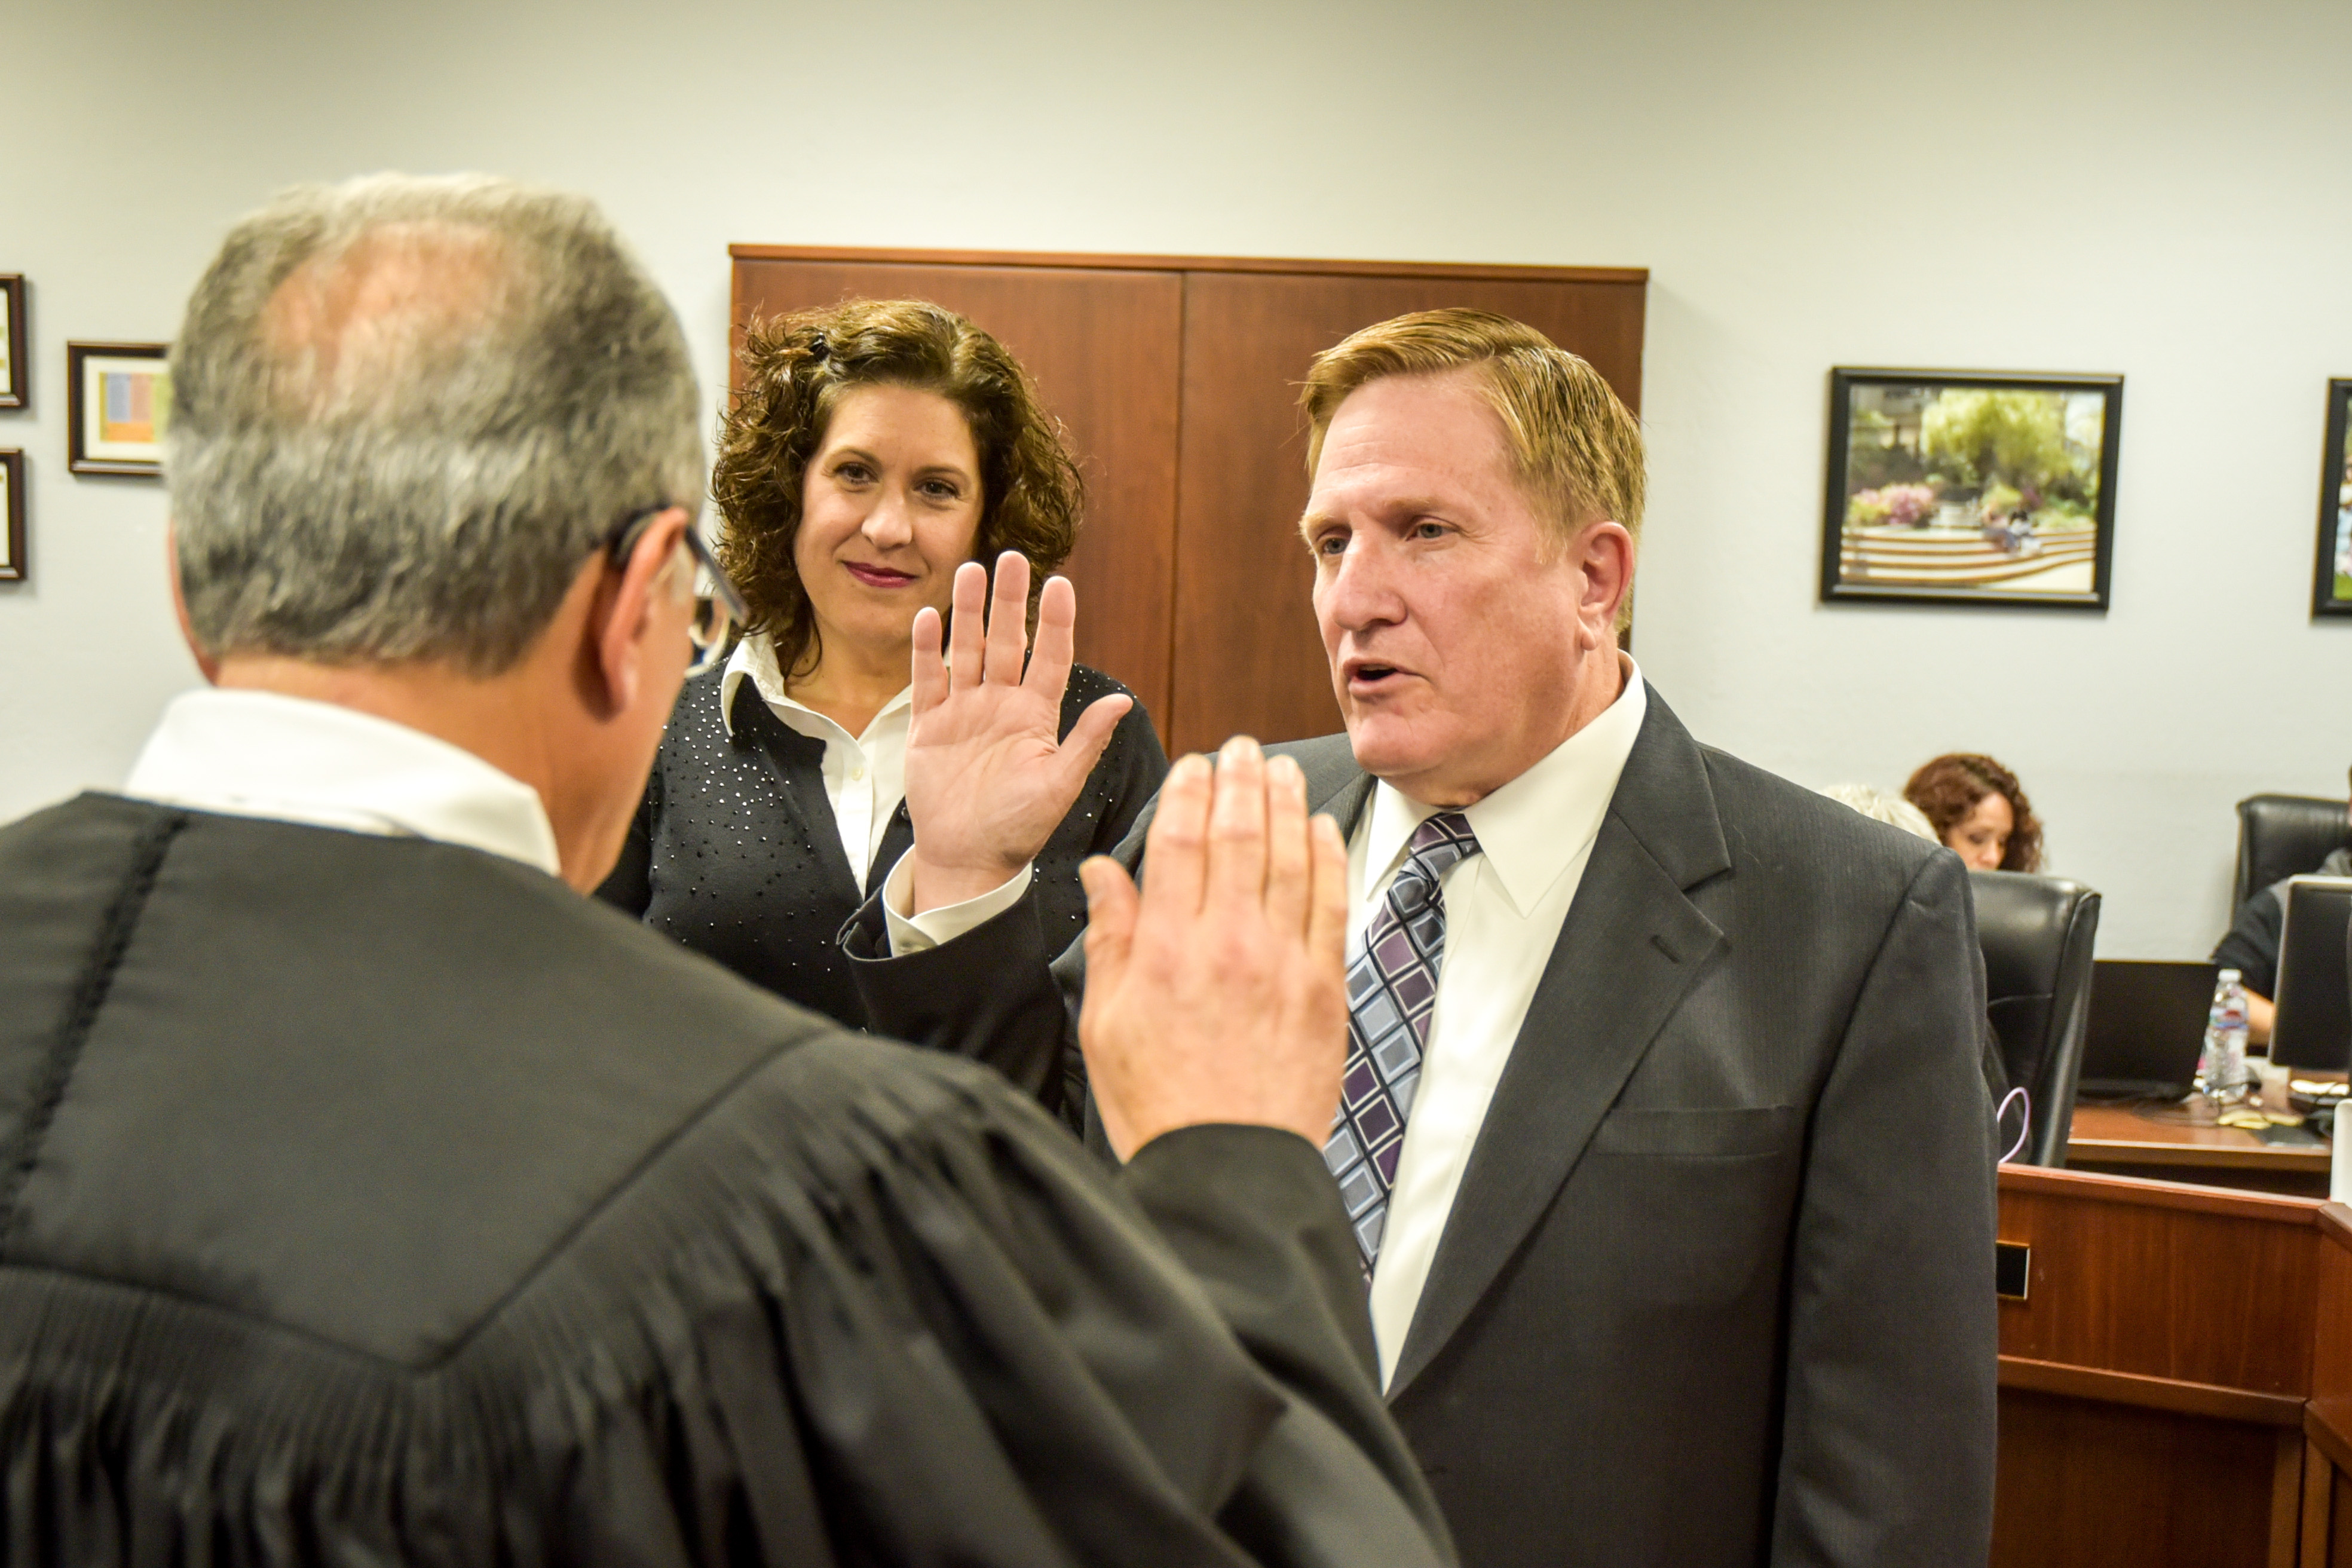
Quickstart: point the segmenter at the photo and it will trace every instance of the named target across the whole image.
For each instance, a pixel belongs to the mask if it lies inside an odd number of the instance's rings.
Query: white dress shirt
[[[259,690],[201,689],[173,699],[142,750],[121,792],[126,795],[207,812],[257,817],[388,837],[414,837],[468,847],[560,875],[557,843],[539,793],[471,752],[411,728],[344,707]]]
[[[1622,690],[1610,708],[1517,777],[1464,811],[1482,850],[1450,868],[1441,879],[1448,928],[1430,1030],[1385,1222],[1370,1302],[1385,1384],[1394,1370],[1472,1149],[1559,932],[1647,710],[1643,677],[1631,657],[1620,654]],[[1381,783],[1349,841],[1349,963],[1360,952],[1365,933],[1421,822],[1440,811]],[[913,916],[904,858],[887,879],[883,901],[893,953],[903,954],[950,941],[1018,901],[1031,870],[973,900]]]
[[[1374,1272],[1370,1305],[1384,1387],[1393,1374],[1472,1149],[1577,889],[1647,708],[1642,678],[1630,658],[1620,655],[1624,686],[1614,704],[1522,774],[1464,810],[1482,851],[1455,863],[1441,879],[1447,929],[1435,1002]],[[1350,963],[1420,823],[1438,812],[1381,782],[1349,842]]]
[[[906,756],[911,717],[911,686],[902,689],[872,718],[863,733],[853,737],[841,724],[789,696],[771,638],[763,634],[741,639],[721,676],[720,704],[722,718],[731,735],[734,694],[747,678],[776,717],[798,733],[823,742],[822,776],[845,857],[861,894],[866,891],[869,868],[903,796]]]

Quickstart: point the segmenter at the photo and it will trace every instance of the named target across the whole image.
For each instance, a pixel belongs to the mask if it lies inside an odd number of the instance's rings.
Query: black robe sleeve
[[[1034,884],[1013,908],[950,942],[910,954],[892,955],[878,886],[844,927],[838,939],[876,1031],[947,1053],[983,1060],[1059,1061],[1064,1065],[1060,1117],[1101,1154],[1108,1154],[1086,1084],[1076,1025],[1086,981],[1083,936],[1056,956],[1047,951],[1041,936]],[[1156,792],[1110,855],[1134,875],[1140,866]]]
[[[684,1559],[799,1563],[821,1532],[834,1562],[998,1564],[1445,1564],[1453,1558],[1443,1520],[1378,1394],[1368,1318],[1349,1230],[1318,1152],[1299,1138],[1265,1128],[1197,1127],[1155,1140],[1114,1180],[1010,1088],[961,1062],[881,1048],[924,1069],[878,1078],[866,1058],[806,1050],[797,1071],[748,1086],[742,1115],[698,1137],[685,1157],[761,1173],[704,1237],[683,1237],[635,1307],[662,1359],[641,1431],[594,1447],[606,1457],[576,1468],[579,1510],[610,1520],[679,1518],[704,1533]]]

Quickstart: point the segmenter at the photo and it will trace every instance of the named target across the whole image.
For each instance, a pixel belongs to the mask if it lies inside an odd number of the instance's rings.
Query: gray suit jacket
[[[1982,1564],[1989,1549],[1994,1464],[1996,1343],[1991,1119],[1977,1058],[1986,1003],[1966,874],[1957,857],[1695,742],[1653,689],[1646,717],[1471,1156],[1388,1395],[1473,1568],[1559,1568],[1571,1564]],[[1022,909],[933,952],[888,960],[877,910],[868,908],[844,932],[877,1027],[978,1056],[981,1038],[1050,1029],[1072,1050],[1082,955],[1051,964]],[[1340,735],[1275,748],[1301,761],[1313,803],[1351,830],[1372,790]],[[1121,858],[1139,859],[1142,824]]]

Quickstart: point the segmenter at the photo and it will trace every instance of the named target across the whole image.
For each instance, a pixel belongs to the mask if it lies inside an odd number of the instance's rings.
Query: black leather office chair
[[[1988,1012],[2000,1043],[2011,1087],[2026,1089],[2031,1106],[2030,1135],[2017,1163],[2050,1166],[2062,1165],[2086,1036],[2095,942],[2102,900],[2097,892],[2069,879],[2018,873],[1972,870],[1970,878],[1988,984]]]
[[[2236,808],[2241,824],[2231,916],[2255,893],[2285,877],[2314,872],[2333,849],[2352,844],[2352,822],[2347,822],[2347,802],[2320,798],[2262,794],[2239,802]]]

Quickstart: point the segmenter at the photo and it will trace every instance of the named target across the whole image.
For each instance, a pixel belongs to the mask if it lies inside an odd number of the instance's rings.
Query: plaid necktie
[[[1409,840],[1408,854],[1366,932],[1363,950],[1347,973],[1350,1006],[1349,1048],[1343,1071],[1342,1101],[1324,1152],[1328,1165],[1337,1178],[1369,1279],[1380,1249],[1387,1205],[1418,1079],[1435,997],[1444,940],[1444,914],[1440,880],[1444,871],[1480,848],[1465,816],[1451,811],[1426,819]]]

